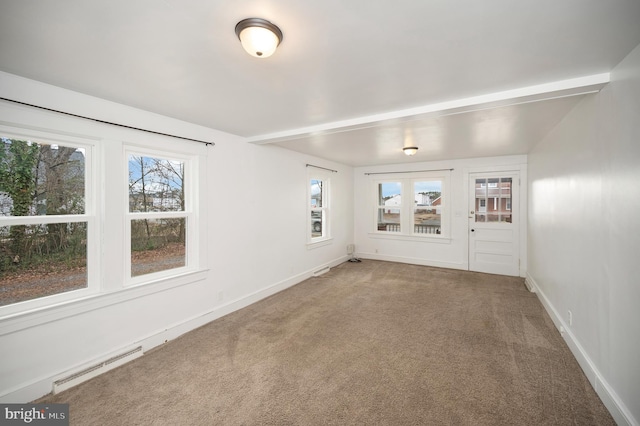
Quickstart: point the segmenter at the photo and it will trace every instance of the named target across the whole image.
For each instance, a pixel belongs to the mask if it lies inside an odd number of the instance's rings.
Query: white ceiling
[[[80,0],[0,0],[0,70],[242,136],[255,143],[274,143],[287,148],[354,165],[527,153],[568,111],[584,94],[601,87],[607,73],[640,42],[640,0],[459,0],[337,0],[315,1],[285,0],[112,0],[103,2]],[[250,16],[269,19],[281,28],[285,38],[275,55],[264,60],[251,57],[243,51],[234,32],[235,23]],[[410,142],[421,148],[416,156],[403,158],[401,148]],[[528,98],[520,90],[535,87]]]

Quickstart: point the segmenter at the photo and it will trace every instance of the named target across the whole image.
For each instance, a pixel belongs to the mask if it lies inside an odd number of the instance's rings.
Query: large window
[[[198,164],[203,147],[185,146],[178,152],[171,151],[173,144],[166,140],[149,142],[135,147],[120,141],[67,135],[61,131],[50,132],[0,125],[0,318],[90,296],[113,294],[131,285],[162,283],[157,286],[149,286],[145,293],[172,286],[186,274],[199,270],[203,256],[198,235],[201,231],[196,212],[199,179]]]
[[[48,141],[42,138],[14,137],[6,133],[0,137],[0,307],[89,288],[88,270],[96,261],[87,245],[95,241],[95,219],[92,198],[92,146],[70,141]]]
[[[310,227],[308,233],[308,243],[315,243],[328,240],[330,236],[330,180],[326,174],[322,173],[318,173],[314,171],[314,174],[309,174],[308,183],[308,213]]]
[[[439,237],[448,236],[448,219],[446,199],[447,199],[446,189],[448,185],[448,176],[416,174],[385,180],[373,179],[376,200],[375,205],[374,232],[380,235],[391,235],[441,238]]]

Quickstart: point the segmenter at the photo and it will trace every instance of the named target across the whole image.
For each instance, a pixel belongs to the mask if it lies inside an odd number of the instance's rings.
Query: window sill
[[[47,306],[24,311],[0,318],[0,336],[18,331],[27,328],[62,319],[131,300],[185,285],[191,284],[206,279],[208,271],[207,269],[183,273],[169,278],[160,279],[146,284],[123,288],[106,293],[100,293]]]
[[[424,236],[388,233],[375,232],[371,232],[368,234],[370,238],[374,238],[394,240],[398,240],[420,242],[426,243],[445,244],[451,244],[452,238],[444,236],[426,235]]]
[[[308,250],[317,248],[332,244],[333,242],[333,237],[329,237],[318,241],[307,242],[307,248]]]

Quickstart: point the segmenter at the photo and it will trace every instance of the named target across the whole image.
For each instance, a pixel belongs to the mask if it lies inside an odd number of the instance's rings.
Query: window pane
[[[129,174],[129,212],[148,212],[185,211],[185,203],[184,190],[185,186],[184,177],[184,162],[173,160],[151,157],[130,155],[128,160]]]
[[[400,232],[400,209],[396,208],[386,207],[388,208],[378,208],[378,214],[377,231]]]
[[[323,187],[322,189],[323,184],[322,180],[311,179],[310,183],[311,187],[311,208],[319,208],[324,207],[322,198],[323,194]]]
[[[131,221],[131,277],[182,267],[186,265],[185,249],[186,221],[185,217],[175,219],[144,219]]]
[[[87,287],[87,222],[59,223],[43,225],[17,225],[0,227],[0,305],[5,305],[70,291]]]
[[[386,182],[378,184],[378,200],[379,206],[401,206],[401,182]]]
[[[323,222],[322,211],[311,211],[311,234],[312,238],[321,237],[323,228],[322,223]]]
[[[475,212],[476,210],[475,221],[478,222],[486,222],[487,202],[487,179],[476,179],[475,188]]]
[[[500,214],[499,221],[504,222],[511,223],[512,221],[511,211],[512,195],[512,178],[501,178],[500,183]]]
[[[85,150],[79,148],[0,137],[0,216],[19,216],[83,214],[85,210]]]
[[[425,234],[441,234],[441,215],[440,208],[434,207],[430,208],[426,207],[419,207],[414,210],[414,233]]]
[[[442,181],[420,181],[414,183],[413,187],[415,208],[414,209],[414,233],[425,234],[440,234],[441,218],[440,212],[442,203]]]

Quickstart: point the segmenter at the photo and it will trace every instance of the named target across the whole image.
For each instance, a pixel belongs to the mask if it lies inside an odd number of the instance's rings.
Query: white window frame
[[[46,111],[3,104],[0,107],[4,120],[0,125],[0,134],[5,137],[66,146],[85,148],[85,211],[83,215],[0,217],[0,226],[79,222],[87,222],[87,287],[70,291],[0,306],[0,334],[13,332],[29,327],[87,312],[106,306],[153,294],[206,279],[208,270],[207,245],[204,237],[207,233],[203,183],[207,175],[204,165],[208,150],[203,144],[180,143],[168,136],[156,135],[152,136],[138,131],[103,125]],[[125,147],[152,157],[172,158],[189,160],[191,166],[186,177],[191,184],[189,188],[190,214],[194,215],[188,228],[187,267],[173,269],[165,275],[142,275],[150,285],[134,285],[126,279],[128,271],[125,266],[127,246],[131,243],[125,236],[125,210],[128,206],[128,167],[125,154]]]
[[[417,240],[430,240],[436,242],[448,242],[450,238],[450,210],[449,201],[450,175],[439,172],[420,172],[416,173],[396,174],[388,174],[383,178],[371,175],[372,197],[372,222],[370,234],[378,238]],[[441,214],[441,234],[426,234],[416,233],[414,227],[414,213],[415,209],[414,190],[414,183],[424,181],[440,181],[442,185],[441,198],[441,206],[434,206],[440,208]],[[397,183],[401,184],[400,227],[400,232],[382,231],[377,229],[379,208],[385,207],[379,205],[379,185],[383,183]]]
[[[85,210],[84,214],[66,215],[8,216],[0,216],[0,227],[8,226],[87,222],[87,259],[86,263],[87,279],[87,287],[22,301],[0,307],[0,318],[27,311],[31,311],[52,305],[56,305],[95,294],[100,291],[100,229],[97,214],[97,188],[98,164],[96,160],[96,152],[98,148],[95,141],[90,138],[81,138],[69,135],[59,134],[37,130],[17,128],[0,124],[0,136],[12,139],[31,140],[37,143],[79,148],[85,149]]]
[[[125,275],[124,280],[125,286],[133,286],[146,284],[167,278],[181,275],[198,269],[198,233],[199,225],[197,221],[198,215],[195,214],[195,189],[197,185],[196,159],[192,156],[187,156],[174,152],[146,148],[133,145],[124,145],[125,182],[124,189],[125,224],[124,231]],[[129,193],[128,189],[129,179],[129,159],[130,155],[180,161],[184,163],[185,199],[185,206],[184,211],[158,212],[129,212]],[[158,219],[171,219],[173,218],[184,218],[186,222],[185,247],[185,266],[174,268],[133,277],[131,259],[131,220]]]
[[[405,229],[404,218],[406,216],[405,211],[406,200],[403,181],[400,179],[384,179],[376,180],[374,186],[374,194],[376,207],[374,211],[374,225],[375,231],[382,234],[395,235],[401,235],[403,230]],[[400,231],[390,230],[379,230],[378,228],[380,211],[382,210],[383,214],[385,209],[399,210],[400,220]],[[385,205],[383,200],[380,196],[380,186],[385,184],[400,184],[400,204],[391,206]]]
[[[307,194],[306,203],[307,207],[306,211],[307,225],[307,247],[315,247],[327,244],[332,240],[331,227],[332,218],[331,217],[331,181],[330,174],[323,171],[310,168],[307,174],[307,182],[306,180]],[[311,184],[311,180],[317,180],[322,182],[322,207],[311,207],[311,201],[312,193]],[[317,237],[313,237],[312,212],[320,212],[322,228],[321,235]]]
[[[414,178],[411,182],[411,198],[414,202],[412,203],[413,207],[411,213],[411,225],[410,230],[412,235],[417,236],[422,236],[426,235],[422,233],[415,233],[415,210],[422,208],[415,205],[415,184],[421,182],[441,182],[441,188],[440,205],[436,206],[432,206],[432,208],[440,212],[441,219],[440,228],[441,234],[425,234],[433,237],[436,237],[443,234],[444,210],[446,207],[445,203],[445,198],[443,198],[445,184],[442,178]]]

